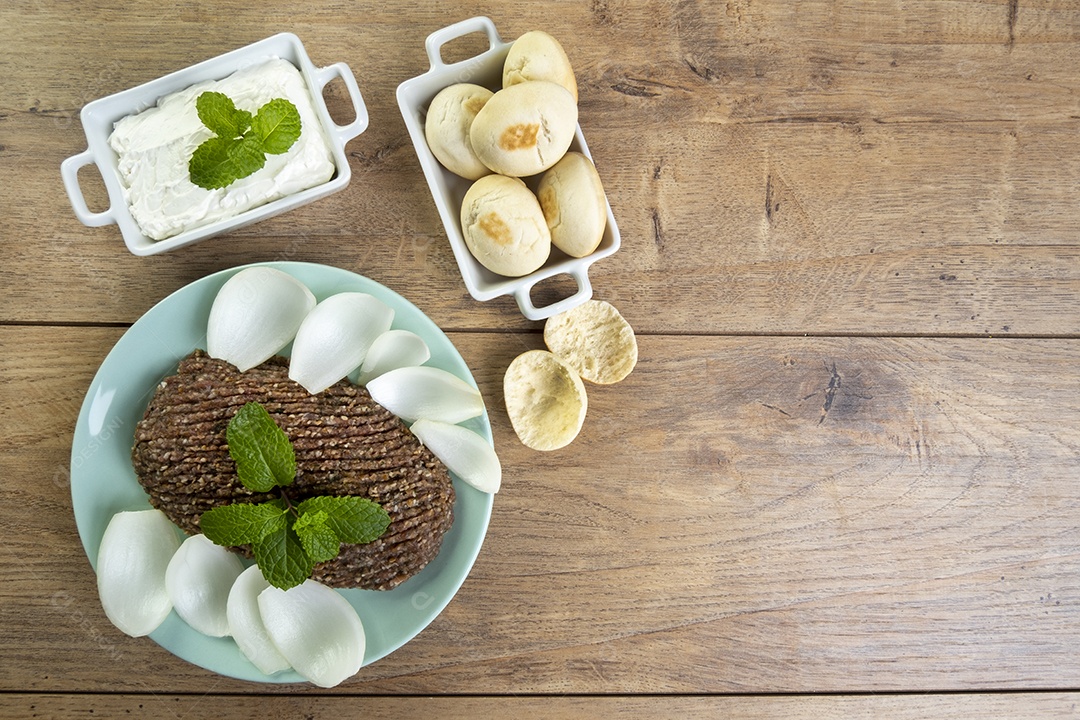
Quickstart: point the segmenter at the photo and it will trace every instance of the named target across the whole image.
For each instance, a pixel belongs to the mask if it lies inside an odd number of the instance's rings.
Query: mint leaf
[[[276,486],[286,486],[292,483],[296,473],[295,453],[289,439],[261,404],[252,402],[243,406],[229,422],[226,433],[226,439],[229,453],[236,463],[238,476],[244,486],[256,492],[268,492]]]
[[[286,152],[300,136],[302,123],[295,105],[284,98],[275,98],[263,105],[254,116],[248,111],[237,109],[232,99],[220,92],[208,91],[200,94],[196,100],[196,111],[203,124],[216,134],[197,147],[189,161],[189,174],[193,183],[205,189],[217,189],[226,187],[239,179],[255,173],[265,165],[267,154],[281,154]]]
[[[250,128],[253,117],[251,113],[245,110],[238,109],[234,116],[236,127],[237,135],[244,135]]]
[[[385,509],[368,499],[354,496],[318,496],[303,501],[296,508],[301,517],[309,513],[326,512],[325,524],[343,543],[368,543],[377,539],[384,533],[390,522],[389,516]]]
[[[320,511],[303,513],[293,526],[308,556],[316,563],[330,560],[337,556],[340,550],[340,541],[335,533],[325,524],[328,517],[326,511]]]
[[[253,136],[246,136],[242,139],[226,138],[215,136],[204,141],[194,152],[189,162],[189,174],[193,183],[205,189],[216,189],[226,187],[239,178],[247,176],[255,172],[265,165],[265,157],[258,139]]]
[[[189,162],[189,174],[193,183],[205,189],[215,189],[224,187],[232,183],[235,179],[235,168],[229,154],[229,148],[233,142],[232,139],[215,136],[206,140],[196,148]]]
[[[269,533],[254,543],[252,547],[256,562],[268,582],[276,587],[286,590],[303,583],[310,575],[315,564],[305,550],[296,532],[286,523],[284,527]]]
[[[237,110],[232,99],[220,92],[208,91],[200,94],[196,100],[196,108],[198,116],[204,125],[218,136],[225,139],[235,138],[243,134],[250,125],[251,114],[245,111]]]
[[[270,154],[281,154],[286,152],[301,135],[301,118],[294,104],[284,98],[275,98],[262,106],[251,120],[251,131],[260,138],[263,150]]]
[[[254,543],[271,532],[280,530],[286,526],[288,521],[287,512],[280,501],[257,504],[239,503],[217,507],[203,513],[199,523],[202,533],[215,544],[226,546],[236,546]]]
[[[233,164],[232,168],[234,172],[238,173],[238,177],[245,177],[264,167],[266,160],[266,156],[259,140],[254,134],[249,133],[238,140],[233,141],[228,148],[229,159]]]

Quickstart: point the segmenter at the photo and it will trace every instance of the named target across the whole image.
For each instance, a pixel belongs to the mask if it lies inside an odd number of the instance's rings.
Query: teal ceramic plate
[[[130,460],[135,425],[142,416],[159,381],[176,371],[179,360],[197,347],[205,349],[206,324],[212,302],[222,284],[242,267],[218,272],[183,287],[152,308],[123,335],[105,359],[90,386],[79,415],[73,440],[71,478],[73,507],[80,538],[92,565],[96,564],[99,545],[110,518],[118,511],[150,508],[148,497],[137,481]],[[478,491],[455,477],[455,520],[436,558],[422,571],[391,591],[341,590],[357,610],[366,631],[365,666],[380,659],[412,639],[440,613],[466,578],[484,540],[492,506],[492,496]],[[341,291],[367,292],[395,309],[393,327],[414,331],[426,341],[433,355],[427,364],[444,369],[475,385],[469,369],[446,335],[416,307],[393,291],[369,279],[344,270],[316,264],[281,262],[266,264],[289,273],[307,285],[319,300]],[[177,656],[216,673],[245,680],[276,683],[303,682],[293,671],[267,676],[248,661],[230,638],[211,638],[193,630],[174,613],[149,637]],[[464,424],[491,441],[490,425],[486,413]]]

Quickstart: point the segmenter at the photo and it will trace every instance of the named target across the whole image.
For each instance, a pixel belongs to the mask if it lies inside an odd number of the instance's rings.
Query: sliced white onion
[[[258,595],[258,604],[264,624],[276,647],[297,672],[312,683],[325,688],[334,687],[358,672],[363,662],[366,641],[364,629],[354,607],[335,590],[312,580],[285,591],[271,586]]]
[[[330,296],[318,304],[304,319],[295,337],[290,364],[289,377],[303,386],[312,394],[318,393],[345,377],[362,363],[370,347],[378,336],[389,330],[395,313],[392,309],[368,293],[344,292]]]
[[[421,365],[430,359],[430,351],[424,340],[413,332],[401,329],[392,329],[380,335],[371,346],[363,362],[356,383],[363,385],[378,376],[395,369]]]
[[[262,620],[258,604],[258,595],[270,585],[257,565],[251,565],[235,581],[229,593],[227,604],[227,618],[230,633],[241,651],[260,671],[268,675],[290,669],[290,665],[277,649],[270,637]]]
[[[244,269],[232,276],[220,289],[212,305],[207,326],[207,352],[212,357],[230,362],[243,372],[265,361],[284,348],[294,337],[303,320],[316,305],[316,298],[305,285],[290,275],[274,268],[259,266]]]
[[[99,595],[104,610],[111,623],[128,635],[139,638],[152,632],[165,620],[172,608],[165,584],[166,570],[180,543],[176,528],[160,510],[151,510],[119,512],[112,517],[103,536],[97,558],[97,583]]]
[[[410,427],[422,444],[444,463],[450,471],[470,485],[485,493],[497,493],[501,484],[501,464],[492,446],[482,437],[470,429],[457,425],[421,418]]]
[[[165,575],[165,584],[170,599],[177,614],[194,629],[209,636],[218,637],[228,636],[227,601],[231,587],[244,568],[239,557],[224,547],[215,544],[203,535],[199,534],[187,538],[173,556]]]
[[[451,423],[457,423],[484,413],[484,403],[478,390],[451,373],[444,370],[428,366],[398,368],[367,382],[367,390],[375,401],[407,422],[423,418]]]

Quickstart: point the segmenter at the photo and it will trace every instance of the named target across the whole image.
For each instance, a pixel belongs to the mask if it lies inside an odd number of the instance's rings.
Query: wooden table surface
[[[0,519],[0,716],[310,717],[577,717],[1077,717],[1080,675],[1080,4],[1059,0],[800,0],[376,3],[14,1],[0,5],[0,235],[0,408],[3,426]],[[323,263],[363,274],[406,295],[447,332],[469,364],[486,399],[505,476],[478,561],[454,600],[416,639],[333,690],[234,681],[180,660],[150,640],[126,638],[105,619],[75,526],[68,480],[77,410],[99,365],[126,328],[168,293],[217,270],[248,262],[283,259]],[[581,122],[622,232],[622,248],[591,271],[596,295],[617,305],[639,334],[640,363],[627,381],[589,388],[589,413],[580,437],[564,450],[539,454],[518,443],[504,411],[501,379],[514,355],[542,345],[541,324],[526,321],[508,297],[479,304],[463,285],[394,96],[398,83],[427,71],[423,40],[440,27],[477,15],[491,16],[504,39],[542,28],[562,41],[578,73]],[[60,162],[87,147],[78,114],[83,104],[283,30],[298,34],[317,67],[343,61],[353,69],[371,114],[370,128],[347,147],[354,176],[346,191],[255,226],[149,259],[128,254],[115,227],[85,228],[75,217],[60,181]],[[80,175],[91,207],[104,208],[102,181],[89,168]],[[451,59],[477,53],[487,42],[471,35],[446,48]],[[327,92],[336,114],[347,105],[337,82]]]

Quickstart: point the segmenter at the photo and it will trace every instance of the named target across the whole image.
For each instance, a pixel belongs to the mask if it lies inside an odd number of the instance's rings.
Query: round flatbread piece
[[[548,349],[562,359],[584,379],[597,384],[612,384],[625,378],[635,368],[638,357],[638,347],[633,329],[614,306],[605,301],[592,299],[547,319],[543,336]]]
[[[543,451],[556,450],[569,444],[580,432],[587,410],[586,390],[578,374],[560,358],[545,350],[531,350],[520,355],[512,361],[504,376],[504,394],[507,411],[515,432],[523,444],[532,449]]]

